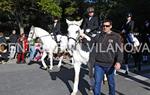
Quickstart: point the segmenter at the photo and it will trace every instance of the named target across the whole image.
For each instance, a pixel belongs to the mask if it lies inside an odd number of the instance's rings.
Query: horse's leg
[[[88,63],[89,75],[89,82],[90,88],[90,92],[92,92],[94,85],[94,80],[93,75],[94,77],[93,73],[94,71],[93,64],[95,63],[90,62]]]
[[[139,53],[135,53],[137,54],[133,54],[133,56],[135,64],[135,69],[134,67],[135,71],[140,71],[141,70],[141,66],[140,62]]]
[[[124,60],[125,58],[125,74],[127,74],[127,76],[129,72],[128,61],[128,55],[125,51]]]
[[[135,73],[137,70],[137,61],[135,60],[139,60],[135,58],[137,58],[136,54],[132,54],[133,59],[134,63],[134,67],[133,68]]]
[[[48,67],[45,62],[44,60],[47,55],[48,54],[44,51],[42,55],[41,62],[42,60],[42,64],[45,69],[49,68]]]
[[[138,53],[138,70],[141,71],[141,53]]]
[[[52,70],[53,66],[53,55],[50,51],[49,55],[50,61],[50,70]]]
[[[59,64],[57,66],[59,69],[62,64],[63,56],[63,55],[62,55],[59,60]]]
[[[90,83],[89,81],[90,88],[90,92],[92,92],[94,87],[94,77],[93,79],[94,73],[93,74],[94,70],[94,66],[95,60],[94,61],[96,52],[94,51],[92,51],[89,55],[88,70],[89,68],[89,75]],[[91,47],[92,47],[92,46],[91,45]]]
[[[92,92],[94,87],[94,78],[93,78],[93,72],[94,72],[94,69],[92,67],[91,70],[89,69],[89,79],[90,79],[89,85],[90,85],[90,92]],[[90,74],[92,74],[90,75]],[[91,76],[92,75],[92,76]]]
[[[75,76],[74,79],[73,92],[72,91],[71,95],[76,95],[78,90],[79,79],[80,69],[81,63],[74,63]]]

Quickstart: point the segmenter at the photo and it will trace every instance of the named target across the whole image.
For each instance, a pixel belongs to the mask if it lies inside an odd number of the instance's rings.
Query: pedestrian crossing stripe
[[[149,79],[140,75],[136,75],[135,77],[134,75],[134,78],[144,81],[148,80]]]
[[[144,81],[148,80],[149,78],[144,77],[140,75],[134,75],[136,76],[131,76],[134,78],[139,80]],[[117,72],[124,73],[125,73],[125,70],[121,69]],[[132,81],[132,79],[128,78],[126,78],[124,79]]]

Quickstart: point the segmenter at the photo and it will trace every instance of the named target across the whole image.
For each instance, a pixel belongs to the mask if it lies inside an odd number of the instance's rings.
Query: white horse
[[[72,91],[71,95],[76,95],[78,90],[79,78],[81,64],[83,63],[87,65],[87,63],[89,59],[89,52],[87,51],[82,50],[80,42],[79,43],[80,35],[81,31],[80,26],[82,24],[82,20],[78,21],[72,21],[66,20],[66,21],[68,25],[68,47],[71,52],[72,56],[72,64],[74,64],[75,75],[74,79],[73,92]],[[85,38],[90,39],[88,36]]]
[[[50,70],[52,70],[53,66],[53,53],[57,53],[58,51],[58,46],[56,42],[48,32],[43,29],[42,29],[38,27],[31,27],[31,29],[29,33],[28,40],[29,41],[32,39],[36,39],[34,38],[39,37],[41,39],[43,46],[42,46],[44,51],[41,59],[43,67],[45,68],[43,69],[48,69],[48,67],[45,62],[44,60],[47,55],[49,56],[50,60]],[[61,40],[60,42],[61,46],[60,44],[60,49],[61,51],[59,52],[63,52],[67,47],[67,43],[66,45],[67,41],[67,37],[66,36],[62,36],[60,40]],[[62,66],[61,65],[61,61],[62,63],[63,56],[61,56],[59,62],[58,67]]]

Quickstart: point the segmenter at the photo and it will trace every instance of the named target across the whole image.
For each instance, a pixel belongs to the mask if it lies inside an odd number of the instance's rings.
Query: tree
[[[1,0],[0,5],[0,11],[5,12],[10,12],[12,9],[13,2],[10,0],[5,1],[7,0]]]
[[[9,18],[9,19],[5,21],[10,22],[13,24],[18,24],[19,30],[24,32],[24,26],[25,26],[24,22],[27,22],[29,18],[29,10],[31,5],[29,4],[33,4],[31,2],[31,0],[9,0],[5,1],[7,0],[2,0],[2,2],[0,2],[0,6],[1,14],[7,15]]]
[[[13,27],[12,25],[16,26],[20,28],[20,30],[25,27],[25,29],[30,26],[33,25],[35,25],[43,28],[49,26],[46,24],[50,24],[51,17],[54,16],[62,17],[63,21],[61,22],[65,21],[66,17],[70,17],[74,19],[83,17],[86,12],[87,7],[91,6],[95,7],[95,13],[102,19],[104,19],[110,17],[113,21],[114,26],[116,27],[120,27],[127,12],[132,12],[135,17],[136,20],[140,25],[145,19],[149,19],[150,15],[149,9],[150,9],[149,3],[150,5],[150,0],[96,0],[96,3],[87,3],[83,2],[86,0],[1,0],[0,3],[0,26],[5,25],[5,26],[9,26],[9,25]],[[7,28],[8,29],[11,27]]]
[[[9,20],[11,19],[10,15],[9,15],[12,9],[13,2],[12,4],[11,0],[6,0],[8,1],[4,0],[1,0],[0,5],[0,24],[1,22],[0,27],[2,32],[4,27],[6,30],[7,28],[5,27],[10,27],[11,23]]]
[[[41,9],[45,12],[51,14],[52,16],[56,16],[61,17],[62,11],[61,7],[59,5],[60,1],[58,0],[42,0],[38,1],[38,4]]]
[[[62,0],[61,3],[61,5],[59,6],[61,6],[63,10],[62,11],[62,16],[63,18],[67,18],[71,20],[74,19],[79,20],[77,19],[81,19],[80,18],[83,13],[81,12],[80,11],[81,5],[82,7],[83,0]]]

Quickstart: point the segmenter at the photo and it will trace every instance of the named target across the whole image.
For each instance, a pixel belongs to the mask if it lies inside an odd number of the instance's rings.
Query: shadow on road
[[[118,91],[114,91],[118,94],[116,95],[126,95]]]
[[[49,71],[49,74],[52,80],[56,80],[56,78],[58,78],[64,82],[68,89],[70,93],[72,92],[72,88],[70,84],[69,85],[69,81],[74,82],[73,79],[74,81],[74,74],[75,76],[74,72],[74,68],[69,68],[62,66],[59,72],[57,72]],[[87,91],[85,90],[88,89],[89,91],[89,86],[88,81],[84,79],[85,74],[88,74],[88,71],[83,69],[81,69],[80,76],[79,86],[79,90],[82,94],[83,95],[88,95]]]
[[[143,88],[149,91],[150,91],[150,85],[148,89],[148,87],[141,87]]]

